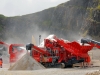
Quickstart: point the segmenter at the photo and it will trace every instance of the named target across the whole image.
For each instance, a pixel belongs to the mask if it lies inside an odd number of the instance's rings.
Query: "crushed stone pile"
[[[100,75],[100,70],[98,71],[97,71],[90,73],[85,74],[87,75]]]
[[[7,70],[32,70],[45,69],[45,67],[39,63],[37,61],[27,54],[26,53],[23,57],[12,66]]]

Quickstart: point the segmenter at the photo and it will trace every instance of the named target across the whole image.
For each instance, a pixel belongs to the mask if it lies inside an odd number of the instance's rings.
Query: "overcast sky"
[[[40,11],[51,7],[58,6],[56,5],[60,4],[64,2],[67,2],[69,0],[0,0],[0,14],[2,14],[6,16],[18,16],[32,13]]]

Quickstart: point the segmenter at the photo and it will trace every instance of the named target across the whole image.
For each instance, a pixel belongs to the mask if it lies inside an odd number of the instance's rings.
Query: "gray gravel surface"
[[[67,69],[53,68],[48,69],[36,70],[32,70],[22,71],[24,70],[16,71],[9,71],[6,69],[0,69],[0,75],[85,75],[86,73],[90,73],[96,71],[98,71],[100,67],[96,67],[92,68],[70,68],[72,69],[68,68]]]

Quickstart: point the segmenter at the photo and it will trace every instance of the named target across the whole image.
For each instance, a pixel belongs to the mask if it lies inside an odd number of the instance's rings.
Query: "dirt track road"
[[[81,69],[77,68],[65,69],[56,68],[48,69],[40,70],[26,71],[8,71],[7,68],[1,69],[0,70],[0,75],[85,75],[86,73],[90,73],[96,71],[98,71],[100,67],[96,68],[89,68]]]

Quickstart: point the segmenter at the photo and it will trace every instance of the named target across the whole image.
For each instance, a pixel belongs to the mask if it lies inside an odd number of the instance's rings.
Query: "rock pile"
[[[87,75],[100,75],[100,70],[98,71],[97,71],[90,73],[85,74]]]
[[[8,69],[9,70],[32,70],[45,69],[45,67],[43,66],[30,56],[27,54],[25,54],[21,59]]]

